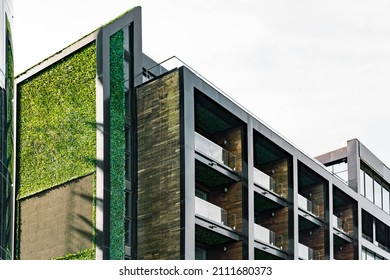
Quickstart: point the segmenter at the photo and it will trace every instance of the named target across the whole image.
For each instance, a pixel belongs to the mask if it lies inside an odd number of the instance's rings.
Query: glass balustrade
[[[313,249],[308,247],[304,245],[299,243],[298,246],[298,258],[304,260],[313,260],[314,258],[314,251]]]
[[[276,181],[268,175],[264,173],[256,168],[253,168],[254,172],[254,183],[266,189],[276,193]]]
[[[268,244],[275,245],[276,237],[276,233],[268,229],[257,224],[255,224],[254,227],[254,238],[264,242]]]
[[[348,225],[344,220],[340,218],[335,215],[333,215],[333,227],[345,232],[348,232]]]
[[[227,211],[207,201],[197,197],[195,197],[195,214],[201,216],[223,225],[227,225]]]
[[[195,133],[195,149],[200,152],[208,156],[218,163],[219,163],[223,164],[233,169],[234,171],[236,168],[236,156],[203,136],[197,133]]]
[[[298,195],[298,206],[304,210],[313,214],[318,217],[319,215],[319,205],[317,205],[311,201],[299,194]]]
[[[334,215],[333,216],[333,227],[339,229],[339,230],[343,230],[342,225],[342,221],[341,219]]]

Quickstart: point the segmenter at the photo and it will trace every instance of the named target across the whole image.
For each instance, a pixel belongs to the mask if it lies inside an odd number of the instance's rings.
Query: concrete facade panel
[[[20,259],[50,259],[92,248],[93,226],[93,220],[92,216],[93,208],[93,190],[94,174],[86,176],[56,187],[44,192],[33,195],[20,201]]]

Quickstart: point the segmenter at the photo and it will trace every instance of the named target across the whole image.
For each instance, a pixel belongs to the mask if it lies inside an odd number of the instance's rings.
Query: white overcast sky
[[[177,56],[279,133],[312,157],[344,146],[348,139],[357,138],[390,168],[390,112],[389,108],[390,76],[390,1],[384,0],[166,0],[145,0],[141,1],[121,0],[13,0],[14,8],[13,38],[15,57],[15,69],[18,74],[94,30],[134,6],[142,6],[143,28],[143,52],[157,61],[161,61],[173,55]]]

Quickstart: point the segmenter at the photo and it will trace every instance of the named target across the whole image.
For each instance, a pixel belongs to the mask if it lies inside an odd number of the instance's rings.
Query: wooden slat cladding
[[[241,231],[243,226],[242,211],[243,207],[242,202],[242,182],[237,182],[226,187],[226,192],[222,189],[218,189],[217,191],[213,191],[209,193],[208,198],[209,202],[214,204],[226,210],[227,211],[228,225],[229,226],[236,229],[236,230]]]
[[[180,259],[180,140],[179,87],[179,72],[175,71],[148,83],[137,89],[138,170],[138,244],[137,251],[138,259]]]
[[[321,227],[310,229],[300,231],[299,234],[299,242],[309,247],[310,248],[314,249],[314,259],[319,260],[324,260],[325,258],[325,229]]]
[[[208,249],[208,259],[211,260],[242,260],[243,249],[243,242],[241,241],[234,241]]]
[[[275,245],[283,250],[288,251],[288,217],[289,219],[288,207],[284,207],[279,209],[274,209],[262,212],[255,217],[255,222],[260,225],[276,233],[275,240]]]
[[[218,139],[217,144],[219,145],[234,155],[236,159],[235,162],[235,169],[238,173],[242,171],[242,130],[241,126],[240,126],[228,130],[223,132],[218,133],[214,135],[213,136],[214,139]]]
[[[325,207],[325,197],[324,184],[322,183],[316,183],[316,184],[309,186],[300,189],[300,194],[302,195],[314,203],[313,208],[313,213],[319,217],[319,218],[324,219]]]
[[[335,215],[342,221],[342,226],[341,224],[343,231],[344,231],[351,236],[354,236],[354,227],[353,220],[354,222],[353,212],[353,208],[352,204],[348,204],[341,206],[337,206],[334,211]]]
[[[288,198],[289,175],[289,171],[288,169],[289,163],[288,159],[281,159],[268,164],[262,166],[262,171],[267,174],[272,178],[275,180],[275,192],[282,196],[284,198]]]
[[[353,260],[354,258],[355,252],[353,243],[348,243],[346,244],[334,246],[334,259],[339,260]]]

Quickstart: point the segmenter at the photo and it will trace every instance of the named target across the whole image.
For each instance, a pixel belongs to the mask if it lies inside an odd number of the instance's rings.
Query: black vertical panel
[[[5,259],[6,251],[6,210],[8,206],[6,198],[6,190],[7,186],[5,178],[6,170],[5,166],[6,158],[6,145],[5,147],[6,139],[6,115],[7,117],[6,110],[6,90],[0,88],[0,119],[1,117],[0,124],[0,259]]]
[[[183,69],[182,66],[179,70],[179,108],[180,140],[180,203],[181,201],[180,208],[180,226],[181,230],[180,235],[180,259],[185,260],[185,227],[186,229],[185,222],[186,213],[185,208],[185,172],[186,168],[185,163],[185,151],[186,153],[185,144],[185,119],[184,104],[185,100],[184,95],[184,84]]]
[[[136,95],[134,79],[135,74],[134,67],[134,24],[131,24],[128,29],[129,43],[128,49],[129,51],[128,57],[129,61],[129,73],[127,99],[128,101],[126,109],[127,110],[126,115],[130,116],[130,126],[129,135],[131,146],[129,147],[130,155],[130,165],[128,170],[131,180],[131,202],[130,217],[131,221],[130,225],[131,243],[131,259],[137,259],[137,183],[137,172],[138,170],[137,165],[138,161],[137,154],[137,110]]]
[[[250,217],[251,212],[249,210],[249,206],[253,205],[253,201],[249,201],[249,195],[249,192],[253,192],[248,183],[248,174],[249,170],[248,163],[248,138],[247,125],[241,124],[241,138],[242,160],[242,171],[241,175],[243,179],[242,182],[242,202],[243,228],[244,232],[242,254],[242,260],[248,260],[253,253],[248,251],[254,250],[250,245],[249,240],[250,236],[249,235],[249,227],[250,229],[249,223],[253,223],[253,217]],[[251,142],[253,146],[253,141],[251,141]],[[253,157],[252,155],[249,156]]]
[[[11,239],[11,232],[13,224],[12,217],[12,207],[13,203],[11,200],[12,196],[11,177],[8,169],[9,157],[14,156],[8,154],[8,144],[9,130],[12,129],[12,120],[8,118],[9,110],[13,109],[8,107],[8,98],[13,94],[10,89],[12,89],[12,85],[9,85],[8,77],[9,75],[13,76],[13,73],[8,73],[9,67],[8,63],[10,54],[9,49],[11,45],[9,31],[7,28],[6,33],[6,41],[5,48],[6,52],[5,59],[6,62],[5,67],[5,89],[0,89],[0,97],[1,101],[0,108],[0,142],[0,185],[0,259],[8,259],[11,257],[10,253],[12,240]]]
[[[101,202],[103,206],[103,227],[102,231],[96,231],[96,245],[102,248],[103,259],[107,258],[109,247],[109,240],[107,236],[109,231],[107,233],[107,224],[109,224],[109,217],[105,214],[107,210],[107,204],[110,202],[106,196],[110,194],[109,190],[103,189],[103,201]],[[104,79],[103,46],[103,35],[101,30],[97,34],[96,43],[97,46],[96,51],[96,64],[97,78],[102,85],[104,85]],[[102,161],[97,161],[97,167],[104,170],[105,174],[105,166],[106,168],[104,157],[105,159],[105,153]],[[104,131],[107,123],[106,119],[104,119],[102,125]],[[107,179],[103,180],[103,185],[106,186]],[[104,112],[106,107],[104,103],[103,108]],[[104,137],[104,145],[106,145],[105,138],[108,137]],[[97,110],[101,110],[98,107]]]
[[[111,175],[110,166],[110,137],[104,137],[104,158],[103,167],[105,175],[104,178],[104,186],[103,207],[103,211],[104,215],[103,220],[103,259],[110,259],[110,208],[111,200],[110,173]],[[104,113],[104,130],[106,135],[110,135],[110,94],[109,90],[104,89],[103,93],[104,97],[103,109]],[[103,60],[103,75],[109,75],[109,64],[110,42],[109,40],[102,40],[101,43],[102,43],[103,55],[101,59]],[[104,65],[104,56],[108,56],[107,65]],[[106,86],[109,88],[109,84],[105,85],[103,81],[103,86]],[[104,50],[106,51],[104,54]]]
[[[12,129],[12,117],[8,120],[8,115],[12,112],[8,105],[9,99],[13,95],[12,88],[13,86],[9,84],[9,76],[13,77],[13,73],[9,73],[9,67],[8,63],[10,59],[10,55],[11,40],[8,28],[6,31],[6,40],[5,49],[6,53],[5,58],[6,63],[5,66],[5,89],[0,89],[0,97],[1,101],[0,108],[0,118],[1,116],[0,125],[0,165],[1,163],[0,172],[0,259],[7,259],[11,258],[12,234],[13,223],[12,216],[13,201],[12,200],[12,180],[8,168],[9,160],[14,155],[9,153],[8,140],[10,129]]]

